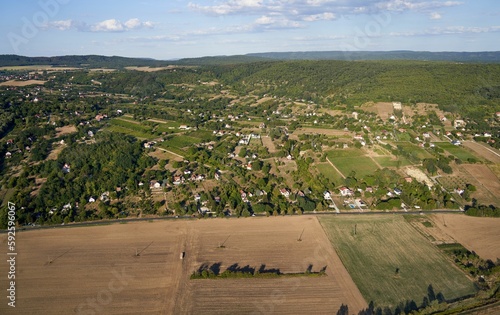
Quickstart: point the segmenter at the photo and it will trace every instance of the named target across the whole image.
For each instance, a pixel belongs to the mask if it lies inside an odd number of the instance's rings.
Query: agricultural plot
[[[364,156],[364,152],[360,150],[356,149],[351,149],[347,150],[339,150],[329,151],[327,154],[328,159],[337,167],[344,176],[348,176],[353,170],[356,174],[356,177],[362,178],[362,177],[373,174],[378,167],[371,158]]]
[[[480,159],[466,149],[462,147],[454,145],[450,143],[446,142],[437,142],[436,145],[442,149],[446,151],[460,159],[460,160],[465,161],[479,160]]]
[[[19,245],[17,249],[20,258],[16,272],[17,298],[16,311],[25,314],[68,314],[79,313],[128,314],[216,314],[267,313],[280,314],[335,313],[342,304],[348,304],[351,311],[356,313],[367,305],[314,217],[293,217],[199,220],[161,221],[41,230],[18,233]],[[251,268],[277,269],[284,273],[302,272],[311,267],[313,273],[326,267],[326,276],[203,280],[190,280],[190,274],[205,264],[219,268],[221,272],[232,266]],[[1,303],[0,313],[8,314],[8,303]],[[7,262],[0,263],[0,272],[7,274]],[[0,242],[5,245],[7,236],[0,235]]]
[[[477,198],[483,202],[488,202],[496,206],[500,206],[500,199],[498,195],[500,191],[500,181],[496,175],[491,171],[487,165],[477,164],[464,164],[463,167],[471,177],[479,182],[480,186],[477,186],[477,190],[474,194],[480,196]]]
[[[500,151],[477,142],[468,141],[464,141],[466,142],[463,142],[463,146],[474,151],[479,156],[494,163],[500,163]]]
[[[381,216],[359,217],[350,216],[348,217],[321,217],[320,221],[332,244],[363,295],[366,301],[373,301],[378,306],[389,305],[394,306],[405,300],[412,300],[419,304],[428,293],[427,289],[431,284],[436,294],[441,292],[447,300],[466,295],[475,293],[476,289],[473,284],[460,270],[456,269],[444,255],[418,232],[401,216]]]
[[[164,141],[161,146],[167,148],[172,148],[184,152],[185,149],[194,144],[198,144],[202,141],[198,138],[193,137],[184,135],[176,135]]]
[[[424,149],[410,142],[394,142],[394,145],[402,147],[404,151],[410,154],[414,154],[417,158],[422,159],[428,158],[432,158],[433,156],[432,154],[428,152]]]
[[[322,174],[332,182],[336,185],[341,185],[339,184],[343,183],[343,179],[341,175],[328,163],[318,163],[317,165],[316,163],[316,168],[319,173]]]
[[[143,125],[139,122],[124,118],[117,118],[110,120],[111,126],[107,128],[109,130],[126,134],[128,134],[141,139],[151,139],[155,136],[150,132],[152,132],[152,128],[148,126]]]
[[[460,214],[437,214],[431,216],[433,223],[443,231],[469,250],[477,253],[481,258],[495,261],[500,258],[500,218],[491,218],[473,217]]]
[[[404,157],[394,158],[391,156],[380,156],[378,157],[373,157],[378,164],[382,167],[393,167],[397,168],[399,167],[411,165],[412,163],[405,158]]]

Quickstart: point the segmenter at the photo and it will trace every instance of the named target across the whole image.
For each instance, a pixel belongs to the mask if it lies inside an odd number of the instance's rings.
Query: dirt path
[[[342,172],[328,159],[330,158],[326,158],[326,159],[333,168],[340,174],[343,179],[345,179],[346,178]]]
[[[184,159],[184,157],[176,153],[163,148],[159,148],[159,146],[157,149],[161,150],[168,153],[181,158]]]

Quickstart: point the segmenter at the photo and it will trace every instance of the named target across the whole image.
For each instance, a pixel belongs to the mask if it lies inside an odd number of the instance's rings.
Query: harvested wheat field
[[[433,222],[442,230],[453,238],[459,243],[471,251],[475,251],[478,255],[484,259],[490,259],[495,262],[497,258],[500,258],[500,218],[495,218],[473,217],[460,214],[441,214],[437,215],[432,215]]]
[[[17,234],[17,268],[16,272],[17,304],[15,309],[8,309],[6,303],[0,303],[0,314],[16,313],[87,314],[246,314],[251,313],[302,314],[309,313],[328,314],[335,313],[342,303],[357,313],[366,303],[333,249],[315,217],[293,217],[135,222],[121,224],[28,231]],[[282,273],[303,272],[311,265],[313,272],[326,267],[326,276],[232,279],[206,279],[190,280],[190,274],[203,264],[217,264],[222,271],[235,264],[258,268],[265,264],[265,269],[279,269]],[[5,260],[0,266],[1,274],[8,274]],[[1,235],[1,244],[6,247],[6,235]],[[297,240],[302,233],[301,241]]]
[[[481,184],[477,188],[475,195],[478,195],[477,199],[482,202],[495,205],[500,207],[500,199],[498,195],[500,191],[500,181],[494,173],[489,169],[487,165],[479,164],[463,164],[463,167],[471,177],[478,181]]]
[[[494,163],[500,163],[500,151],[477,142],[468,141],[464,141],[462,145],[472,150],[478,154],[482,157]]]
[[[15,86],[22,87],[32,85],[42,85],[46,83],[48,81],[36,80],[28,80],[24,81],[10,80],[11,81],[7,81],[0,83],[0,86]]]

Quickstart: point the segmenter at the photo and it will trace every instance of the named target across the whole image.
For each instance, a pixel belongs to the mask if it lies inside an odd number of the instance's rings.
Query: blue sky
[[[165,59],[218,55],[230,55],[257,52],[282,51],[367,50],[383,51],[392,50],[459,51],[500,51],[500,1],[496,0],[272,0],[139,0],[135,1],[101,0],[32,0],[14,1],[0,0],[3,4],[0,16],[0,54],[17,54],[29,56],[50,56],[74,54],[92,54]]]

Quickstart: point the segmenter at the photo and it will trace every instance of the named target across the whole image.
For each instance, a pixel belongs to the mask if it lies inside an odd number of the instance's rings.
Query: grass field
[[[200,143],[200,139],[198,138],[188,136],[184,135],[177,135],[167,140],[163,143],[166,147],[171,147],[176,148],[182,150],[187,147],[194,144]]]
[[[397,146],[401,146],[407,153],[415,152],[416,156],[420,159],[431,158],[434,156],[428,152],[424,149],[412,143],[408,142],[395,142],[393,143]]]
[[[383,156],[381,157],[374,157],[375,160],[383,167],[401,167],[409,165],[411,165],[411,162],[406,159],[407,158],[401,157],[397,160],[394,159],[390,156]]]
[[[379,167],[368,157],[364,156],[365,153],[361,150],[357,149],[350,149],[346,150],[334,150],[327,152],[327,156],[330,161],[341,171],[344,176],[348,176],[352,171],[356,171],[356,177],[361,178],[367,175],[373,174]]]
[[[155,137],[152,134],[138,131],[115,125],[113,125],[109,127],[108,126],[107,130],[115,132],[117,132],[134,136],[135,137],[141,139],[151,139]]]
[[[332,244],[363,295],[366,301],[372,301],[379,306],[389,305],[394,306],[405,300],[413,300],[419,305],[427,294],[427,288],[431,284],[436,294],[441,292],[447,300],[477,292],[472,282],[459,270],[433,245],[418,232],[401,216],[374,216],[364,217],[351,217],[321,217],[320,221]],[[353,234],[355,225],[357,234]]]
[[[317,167],[318,172],[322,174],[334,183],[336,184],[334,185],[339,185],[344,182],[343,179],[339,173],[328,163],[318,163],[320,164],[316,164],[316,169]]]
[[[439,142],[435,144],[442,149],[447,151],[463,161],[467,161],[470,159],[481,160],[481,159],[462,147],[454,145],[450,143],[446,142]]]

